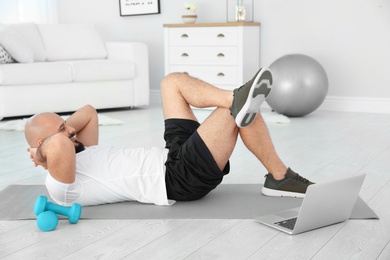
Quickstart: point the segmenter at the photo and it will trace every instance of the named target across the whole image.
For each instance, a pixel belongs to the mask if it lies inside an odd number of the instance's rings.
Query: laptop
[[[255,220],[261,223],[292,235],[331,225],[337,223],[345,221],[349,219],[359,194],[365,175],[356,176],[340,179],[324,183],[310,185],[307,190],[306,194],[300,207],[295,208],[262,216],[256,217]]]

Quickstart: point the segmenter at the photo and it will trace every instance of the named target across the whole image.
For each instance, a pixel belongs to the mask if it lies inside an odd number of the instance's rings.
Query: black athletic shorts
[[[165,126],[164,138],[166,142],[166,146],[169,150],[166,164],[166,186],[168,198],[174,200],[181,201],[196,200],[202,198],[215,188],[222,182],[223,176],[229,173],[230,168],[229,161],[222,172],[218,166],[207,147],[196,130],[199,126],[198,122],[186,119],[166,119]]]

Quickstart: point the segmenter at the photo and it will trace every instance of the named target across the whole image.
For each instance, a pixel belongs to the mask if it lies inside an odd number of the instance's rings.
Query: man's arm
[[[67,124],[75,128],[77,136],[77,140],[81,142],[86,146],[98,145],[98,118],[96,110],[91,105],[86,105],[77,111],[69,117],[66,121]]]
[[[36,151],[36,155],[34,159],[38,165],[45,165],[51,176],[55,179],[60,182],[69,184],[75,182],[76,164],[76,157],[75,148],[73,142],[66,136],[59,133],[54,135],[47,138]]]

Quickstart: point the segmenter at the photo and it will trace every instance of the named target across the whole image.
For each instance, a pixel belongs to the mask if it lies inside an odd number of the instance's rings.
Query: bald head
[[[35,115],[28,119],[25,125],[25,132],[24,130],[26,140],[30,147],[38,147],[43,140],[52,135],[58,132],[59,127],[65,122],[61,117],[54,113],[46,112],[47,113],[42,113]]]

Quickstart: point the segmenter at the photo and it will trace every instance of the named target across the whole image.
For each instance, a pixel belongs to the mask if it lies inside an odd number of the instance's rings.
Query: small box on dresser
[[[252,22],[231,22],[227,23],[210,23],[188,24],[164,24],[164,31],[165,57],[165,74],[176,72],[186,72],[195,77],[221,88],[231,90],[243,84],[250,79],[259,68],[259,59],[260,23]]]

